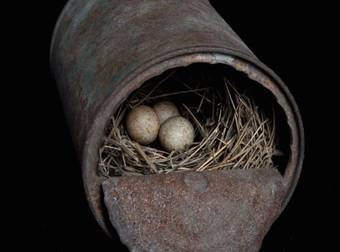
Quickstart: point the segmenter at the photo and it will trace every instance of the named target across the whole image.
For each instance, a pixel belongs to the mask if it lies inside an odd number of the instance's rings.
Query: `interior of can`
[[[196,63],[185,67],[180,67],[168,70],[163,73],[148,80],[130,94],[112,114],[111,120],[107,123],[105,131],[106,136],[99,153],[98,172],[100,176],[107,177],[126,175],[138,175],[161,174],[178,171],[195,171],[233,169],[254,169],[271,168],[278,169],[283,176],[290,156],[290,142],[291,136],[286,116],[270,91],[247,77],[247,75],[223,64]],[[130,137],[126,129],[127,125],[125,119],[131,110],[142,105],[151,107],[162,102],[172,102],[180,112],[180,116],[191,122],[195,130],[195,136],[194,143],[181,152],[168,152],[164,150],[158,138],[150,144],[135,146],[136,142]]]
[[[98,151],[102,143],[105,136],[105,130],[111,117],[122,103],[135,91],[148,82],[163,78],[175,70],[178,78],[183,78],[180,76],[193,76],[198,75],[203,72],[208,76],[223,75],[231,78],[238,91],[247,94],[256,100],[256,104],[268,114],[275,110],[276,131],[278,138],[277,146],[283,154],[274,160],[275,166],[280,172],[284,178],[289,180],[287,185],[294,188],[299,172],[294,171],[299,168],[300,156],[296,155],[302,147],[299,142],[298,125],[294,116],[294,108],[289,106],[289,98],[278,88],[277,83],[260,69],[236,57],[224,55],[208,54],[197,53],[199,54],[186,55],[171,59],[161,62],[146,70],[141,71],[126,81],[124,86],[109,98],[98,115],[89,134],[87,142],[84,151],[83,160],[85,192],[86,191],[90,206],[98,222],[107,233],[112,233],[112,228],[107,219],[105,207],[103,205],[103,198],[101,188],[101,183],[106,179],[98,175],[97,169],[98,161]],[[287,202],[290,196],[288,191]],[[217,90],[222,87],[216,86]]]

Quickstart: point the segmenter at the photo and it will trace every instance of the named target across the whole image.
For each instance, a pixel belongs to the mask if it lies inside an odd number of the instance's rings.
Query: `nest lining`
[[[98,171],[100,176],[108,177],[115,176],[160,174],[172,172],[187,171],[197,171],[229,169],[256,169],[274,167],[273,156],[280,153],[276,149],[275,120],[274,109],[271,118],[258,108],[253,99],[237,91],[231,82],[224,77],[220,78],[222,88],[207,87],[200,81],[189,84],[177,79],[173,78],[174,71],[156,83],[145,84],[131,95],[116,111],[112,117],[106,129],[103,145],[99,150],[99,158]],[[151,105],[156,102],[165,99],[173,101],[178,107],[182,115],[192,122],[195,129],[196,141],[183,152],[167,152],[156,142],[147,146],[143,146],[132,140],[126,131],[124,122],[126,113],[131,109],[142,104]],[[165,83],[171,78],[179,84],[180,88],[172,89]]]

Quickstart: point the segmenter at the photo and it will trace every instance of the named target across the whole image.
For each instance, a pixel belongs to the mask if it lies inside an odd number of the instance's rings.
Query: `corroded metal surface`
[[[303,129],[298,109],[291,95],[281,80],[268,68],[262,64],[210,5],[208,0],[130,0],[71,0],[65,8],[57,24],[51,46],[51,65],[56,78],[76,149],[82,166],[85,191],[92,211],[98,222],[108,234],[112,226],[106,217],[107,212],[103,203],[103,195],[101,189],[102,180],[96,173],[98,158],[98,151],[104,132],[104,128],[112,112],[128,95],[145,81],[169,69],[203,62],[213,64],[225,64],[245,73],[272,92],[285,112],[291,132],[291,156],[282,183],[285,196],[281,198],[280,204],[275,205],[277,211],[281,211],[288,201],[296,185],[302,165],[304,144],[303,137]]]
[[[121,237],[122,242],[126,244],[131,251],[189,251],[203,252],[212,251],[220,252],[231,251],[258,251],[264,236],[270,225],[279,213],[282,197],[284,193],[281,176],[276,169],[260,169],[247,172],[240,170],[226,170],[222,172],[209,172],[197,173],[193,172],[175,173],[165,175],[153,176],[113,178],[104,182],[103,186],[105,194],[105,203],[109,211],[111,221],[117,229]]]

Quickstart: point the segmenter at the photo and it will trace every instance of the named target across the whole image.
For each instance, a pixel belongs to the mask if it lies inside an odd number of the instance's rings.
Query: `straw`
[[[222,91],[207,87],[195,88],[183,82],[180,90],[169,90],[162,84],[172,76],[173,72],[157,83],[144,86],[137,91],[117,109],[106,129],[106,135],[102,146],[99,150],[99,157],[98,170],[100,175],[106,177],[115,176],[161,174],[170,172],[193,171],[200,172],[210,170],[233,169],[257,169],[274,167],[272,157],[277,154],[281,154],[276,148],[275,116],[274,112],[270,118],[256,106],[255,102],[249,97],[239,93],[234,86],[225,78],[221,80]],[[184,102],[177,103],[183,116],[191,121],[195,128],[196,136],[195,142],[183,152],[168,152],[162,149],[160,145],[156,143],[146,146],[141,145],[132,140],[125,129],[124,118],[129,109],[141,104],[151,104],[166,97],[181,100],[182,95],[194,95],[200,99],[196,104]]]

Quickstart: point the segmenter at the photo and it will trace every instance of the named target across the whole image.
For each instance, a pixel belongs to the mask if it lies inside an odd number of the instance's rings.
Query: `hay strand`
[[[106,135],[102,146],[99,150],[99,157],[98,170],[100,175],[106,177],[115,176],[161,174],[170,172],[218,170],[223,169],[259,169],[273,166],[272,156],[281,152],[275,148],[276,139],[275,130],[275,116],[274,111],[272,118],[268,118],[256,105],[252,99],[238,92],[234,86],[226,79],[223,80],[225,89],[223,94],[215,89],[211,88],[195,86],[193,89],[189,84],[181,83],[184,90],[168,91],[163,88],[162,84],[173,75],[173,71],[156,85],[147,85],[141,88],[119,107],[111,119],[106,131]],[[143,146],[131,140],[125,129],[124,118],[127,110],[141,104],[156,102],[160,99],[170,96],[174,99],[187,94],[200,98],[196,104],[178,103],[183,116],[192,122],[195,127],[196,137],[194,144],[182,152],[173,152],[169,153],[156,144]]]

